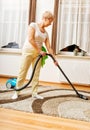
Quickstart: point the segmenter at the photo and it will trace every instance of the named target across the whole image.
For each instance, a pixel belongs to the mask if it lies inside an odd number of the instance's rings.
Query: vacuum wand
[[[64,72],[59,65],[58,63],[57,66],[64,76],[73,89],[76,93],[78,97],[79,97],[85,100],[87,100],[89,99],[85,96],[79,93],[75,88],[69,79]],[[56,61],[52,55],[50,54],[46,54],[48,55],[52,58],[55,63]]]
[[[58,66],[58,67],[64,76],[67,80],[68,82],[76,93],[79,97],[83,99],[87,100],[89,99],[85,96],[79,93],[75,88],[71,82],[65,74],[59,65]]]

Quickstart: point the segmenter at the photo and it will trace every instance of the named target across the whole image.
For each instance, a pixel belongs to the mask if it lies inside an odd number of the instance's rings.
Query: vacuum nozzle
[[[86,100],[87,100],[89,99],[85,96],[81,94],[78,95],[78,96],[83,99]]]

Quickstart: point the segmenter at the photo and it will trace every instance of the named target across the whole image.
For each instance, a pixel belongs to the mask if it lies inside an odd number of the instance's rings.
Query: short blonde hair
[[[45,11],[42,16],[42,18],[46,18],[54,20],[52,19],[54,19],[54,15],[49,11]]]

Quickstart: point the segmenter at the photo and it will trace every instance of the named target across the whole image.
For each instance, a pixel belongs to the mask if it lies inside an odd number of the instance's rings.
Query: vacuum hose
[[[13,89],[16,91],[19,91],[25,89],[31,82],[33,78],[37,65],[39,61],[43,56],[41,55],[39,55],[35,63],[31,76],[29,81],[23,86],[19,88],[14,87]],[[89,99],[85,96],[79,93],[75,88],[69,79],[59,65],[58,63],[57,66],[64,76],[73,89],[76,93],[78,97],[79,97],[85,100],[87,100]],[[50,54],[46,54],[48,53],[45,54],[52,58],[53,61],[56,62],[55,58]]]

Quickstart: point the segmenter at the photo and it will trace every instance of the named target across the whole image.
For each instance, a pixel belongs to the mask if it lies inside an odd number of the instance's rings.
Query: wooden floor
[[[61,118],[48,116],[40,114],[28,113],[14,110],[8,109],[0,108],[0,130],[90,130],[90,123],[82,121],[73,120]],[[77,86],[76,85],[77,89],[81,90],[79,89],[83,90],[88,89],[86,90],[90,91],[90,88],[86,86]],[[41,82],[39,83],[45,85],[47,84],[50,85],[54,86],[52,85],[58,85],[56,86],[60,87],[60,84],[53,84]],[[5,82],[6,80],[7,79],[0,78],[0,81]],[[65,85],[61,85],[65,88],[67,88],[70,86],[63,84]]]
[[[0,111],[0,130],[90,130],[90,123],[84,122],[65,119],[61,118],[53,117],[37,114],[22,112],[12,110],[8,109],[5,109],[1,108]]]

